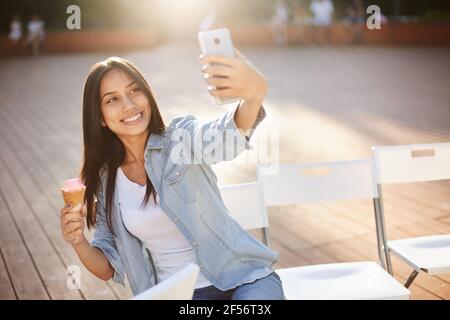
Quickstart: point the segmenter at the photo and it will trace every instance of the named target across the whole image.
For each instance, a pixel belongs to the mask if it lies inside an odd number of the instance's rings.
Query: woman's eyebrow
[[[103,95],[102,98],[102,100],[105,96],[113,94],[117,92],[118,91],[111,91],[113,92],[108,92]],[[137,82],[135,81],[134,81],[130,83],[125,87],[127,88],[135,84]]]

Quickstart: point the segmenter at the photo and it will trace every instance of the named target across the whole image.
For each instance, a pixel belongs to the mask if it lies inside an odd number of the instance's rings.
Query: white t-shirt
[[[191,244],[183,235],[176,225],[154,201],[152,195],[144,209],[141,206],[146,190],[146,185],[142,186],[128,179],[120,167],[119,167],[116,181],[118,188],[119,203],[123,221],[129,232],[142,241],[143,245],[149,250],[151,254],[157,269],[159,279],[163,281],[190,263],[196,262],[196,254]],[[212,285],[200,272],[196,285],[196,289]],[[156,201],[159,202],[158,196]]]
[[[33,20],[28,23],[28,28],[29,36],[32,37],[38,37],[43,38],[44,36],[44,22],[40,20]]]
[[[11,26],[11,31],[9,35],[9,38],[12,40],[19,40],[22,36],[22,34],[21,23],[17,21],[13,21],[10,26]]]
[[[332,16],[334,11],[334,7],[331,1],[329,0],[324,0],[320,1],[318,0],[313,0],[311,3],[310,9],[314,16],[313,19],[314,24],[319,25],[327,25],[331,24],[332,20]]]

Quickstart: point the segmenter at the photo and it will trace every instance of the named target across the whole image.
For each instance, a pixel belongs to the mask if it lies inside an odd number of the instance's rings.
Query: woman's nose
[[[123,104],[124,111],[128,111],[127,110],[136,108],[135,104],[132,101],[132,100],[128,98],[129,97],[125,95],[124,99],[123,97],[124,106]]]

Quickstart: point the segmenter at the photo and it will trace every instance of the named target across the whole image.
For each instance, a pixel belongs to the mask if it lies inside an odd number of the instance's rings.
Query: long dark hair
[[[106,167],[108,175],[106,189],[106,208],[108,225],[112,231],[111,215],[117,169],[123,162],[125,158],[125,150],[124,146],[116,134],[111,131],[108,127],[103,127],[101,123],[103,119],[101,109],[100,88],[100,84],[103,77],[107,72],[113,69],[119,69],[125,72],[132,78],[147,97],[151,108],[151,117],[148,127],[149,135],[147,138],[152,134],[161,134],[166,129],[157,105],[149,85],[139,70],[131,63],[124,59],[116,57],[111,57],[103,61],[95,64],[91,69],[87,77],[84,88],[83,103],[83,128],[84,150],[84,159],[81,174],[81,178],[86,186],[85,201],[87,205],[87,223],[88,229],[96,224],[94,201],[100,182],[100,172],[103,167]],[[151,194],[156,201],[156,195],[152,184],[147,175],[147,185],[143,204],[147,203]]]

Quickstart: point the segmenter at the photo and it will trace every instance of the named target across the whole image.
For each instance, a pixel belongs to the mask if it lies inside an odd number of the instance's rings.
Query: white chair
[[[192,299],[199,272],[199,268],[195,263],[191,263],[169,278],[161,282],[141,293],[130,299],[132,300],[188,300]]]
[[[387,184],[443,180],[450,179],[450,143],[438,143],[434,144],[425,144],[390,146],[377,146],[373,147],[375,165],[379,196],[379,216],[383,239],[380,244],[385,253],[390,273],[392,274],[392,266],[389,253],[393,253],[414,269],[405,284],[406,288],[410,286],[421,270],[431,275],[450,273],[450,234],[446,234],[395,240],[389,241],[385,229],[382,190],[382,185]]]
[[[265,228],[265,234],[267,239],[269,226],[267,216],[266,204],[273,205],[344,199],[348,199],[356,197],[376,197],[376,191],[372,178],[372,164],[370,160],[357,160],[359,161],[313,164],[280,164],[278,173],[274,175],[265,175],[262,168],[258,166],[258,176],[261,182],[257,182],[221,187],[222,197],[231,215],[246,229]],[[370,261],[295,267],[276,270],[283,282],[284,291],[287,299],[303,300],[314,299],[409,299],[410,292],[393,278],[375,262]]]

